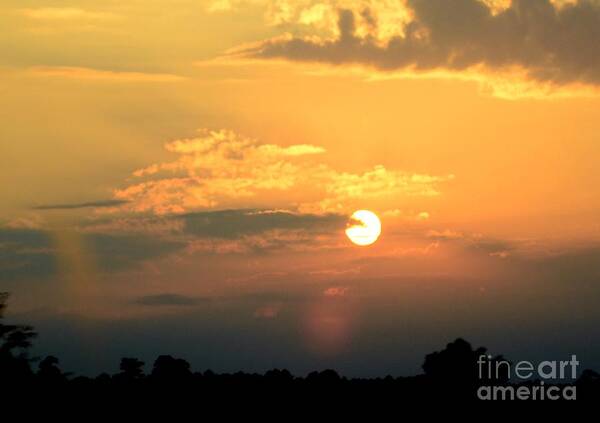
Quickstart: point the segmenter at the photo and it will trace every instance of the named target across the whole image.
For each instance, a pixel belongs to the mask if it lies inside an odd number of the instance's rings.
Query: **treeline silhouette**
[[[161,355],[154,362],[148,375],[144,371],[145,363],[137,358],[127,357],[121,359],[119,372],[112,375],[105,373],[93,378],[73,375],[60,369],[58,357],[50,356],[41,359],[30,358],[29,351],[37,334],[31,326],[3,324],[3,319],[8,297],[8,293],[0,293],[0,388],[11,393],[25,392],[29,395],[61,395],[68,394],[70,398],[93,395],[94,399],[108,396],[115,398],[147,398],[157,393],[162,398],[170,394],[201,395],[206,398],[274,398],[292,395],[296,397],[308,395],[314,398],[376,400],[477,400],[476,391],[481,385],[511,386],[507,371],[501,371],[492,378],[481,378],[477,362],[480,356],[488,354],[485,348],[474,348],[466,341],[460,338],[450,343],[442,350],[426,355],[422,368],[424,374],[408,377],[359,378],[349,379],[341,376],[334,370],[313,371],[305,377],[294,376],[286,369],[274,369],[262,374],[238,372],[233,374],[217,374],[209,370],[195,373],[187,361],[167,355]],[[600,375],[592,370],[585,370],[573,384],[577,387],[577,399],[592,400],[600,397]],[[506,361],[501,355],[489,358],[492,365]],[[538,382],[527,381],[512,386],[530,386]]]

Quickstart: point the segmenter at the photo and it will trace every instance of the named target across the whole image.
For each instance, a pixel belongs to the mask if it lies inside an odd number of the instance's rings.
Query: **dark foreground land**
[[[62,371],[57,358],[51,356],[38,360],[31,359],[27,353],[36,334],[30,326],[2,324],[2,319],[8,295],[0,293],[0,399],[9,397],[59,399],[72,401],[111,401],[110,404],[120,403],[131,406],[140,401],[163,401],[168,398],[189,399],[205,404],[217,401],[238,399],[255,402],[307,398],[330,405],[332,401],[341,401],[346,405],[370,402],[476,401],[483,399],[509,400],[513,399],[571,401],[592,401],[600,399],[600,375],[592,370],[583,370],[577,380],[562,385],[537,379],[516,383],[509,376],[509,361],[501,356],[490,357],[484,348],[473,349],[469,343],[460,338],[448,344],[444,349],[427,355],[424,360],[423,374],[411,377],[390,377],[367,379],[349,379],[340,376],[333,370],[315,371],[304,377],[296,377],[286,370],[275,369],[262,374],[252,374],[240,372],[233,374],[216,374],[210,371],[193,372],[185,360],[166,355],[160,356],[154,361],[151,373],[146,375],[143,370],[145,363],[135,358],[122,358],[119,372],[111,375],[105,373],[93,378],[69,374]],[[501,369],[488,378],[487,368]]]

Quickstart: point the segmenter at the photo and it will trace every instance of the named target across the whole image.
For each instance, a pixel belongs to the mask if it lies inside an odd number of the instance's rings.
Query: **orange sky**
[[[567,303],[554,301],[561,296],[586,311],[591,306],[600,234],[599,153],[600,114],[598,45],[591,22],[600,22],[597,3],[540,1],[537,9],[525,2],[463,1],[448,10],[445,2],[417,0],[358,1],[326,0],[293,1],[245,0],[46,1],[4,0],[0,6],[0,76],[0,193],[0,269],[0,288],[14,292],[13,310],[23,313],[45,312],[111,320],[151,315],[179,315],[182,308],[202,308],[208,300],[219,310],[233,307],[242,316],[260,321],[290,317],[318,345],[330,329],[341,344],[322,349],[344,351],[358,327],[370,308],[397,299],[397,310],[413,309],[419,325],[434,327],[438,311],[448,318],[447,329],[462,328],[465,310],[454,313],[452,297],[501,314],[502,306],[526,316],[525,300],[510,296],[515,289],[526,298],[542,297],[537,315],[545,325],[551,313],[563,313]],[[343,235],[347,217],[358,208],[377,212],[384,226],[379,241],[371,247],[356,248]]]

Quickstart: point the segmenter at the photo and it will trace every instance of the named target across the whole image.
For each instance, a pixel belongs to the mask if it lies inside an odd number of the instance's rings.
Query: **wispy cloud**
[[[206,303],[211,301],[210,299],[201,297],[196,297],[170,293],[163,293],[159,294],[142,296],[134,300],[135,304],[146,306],[193,306]]]
[[[178,82],[188,79],[179,75],[164,73],[151,73],[124,71],[117,71],[96,69],[84,67],[54,66],[39,66],[27,69],[28,74],[35,77],[49,77],[75,79],[99,81],[130,82]]]
[[[40,205],[32,207],[32,209],[37,210],[70,210],[74,209],[97,208],[103,208],[119,206],[124,204],[128,201],[122,200],[116,200],[102,200],[89,202],[77,203],[56,204]]]
[[[335,287],[330,287],[323,291],[323,295],[327,297],[342,297],[346,295],[349,289],[348,287],[340,286],[333,286]]]
[[[469,233],[448,229],[440,231],[436,230],[431,230],[427,232],[426,237],[437,242],[454,242],[460,244],[469,251],[483,253],[491,257],[506,258],[510,256],[512,252],[516,250],[519,245],[517,243],[506,240],[501,240],[487,237],[478,233]]]

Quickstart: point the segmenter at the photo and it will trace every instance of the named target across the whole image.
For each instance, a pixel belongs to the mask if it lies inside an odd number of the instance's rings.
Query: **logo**
[[[491,355],[481,355],[478,359],[478,377],[482,384],[477,391],[477,397],[481,400],[576,400],[576,386],[564,382],[574,380],[577,376],[577,368],[580,364],[576,355],[572,355],[570,360],[560,361],[542,361],[536,365],[529,361],[520,361],[514,365],[506,360],[494,360]],[[516,383],[501,385],[485,384],[494,381],[512,380]]]

